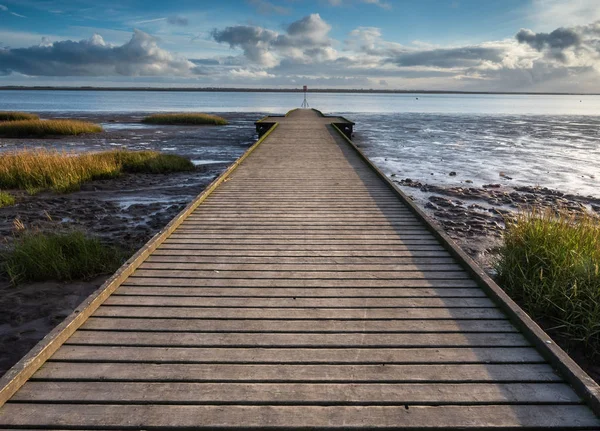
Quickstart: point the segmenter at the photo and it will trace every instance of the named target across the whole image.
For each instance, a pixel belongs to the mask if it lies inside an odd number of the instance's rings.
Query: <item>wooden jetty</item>
[[[77,310],[0,380],[0,429],[233,429],[237,428],[310,429],[600,429],[599,387],[521,310],[360,153],[346,136],[353,124],[342,118],[326,117],[313,110],[296,110],[283,117],[267,117],[257,125],[264,136]]]

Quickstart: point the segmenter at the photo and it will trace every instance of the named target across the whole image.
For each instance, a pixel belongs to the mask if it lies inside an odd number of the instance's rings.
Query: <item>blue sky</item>
[[[437,0],[406,1],[394,0],[304,0],[180,1],[175,2],[64,0],[0,0],[0,85],[114,85],[282,87],[299,85],[303,82],[322,87],[508,91],[567,91],[600,92],[600,8],[595,0],[560,1],[556,0]]]

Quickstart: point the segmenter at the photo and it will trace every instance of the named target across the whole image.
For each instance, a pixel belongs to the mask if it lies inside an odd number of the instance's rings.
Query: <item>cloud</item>
[[[152,19],[139,21],[134,22],[134,24],[138,25],[139,24],[145,24],[150,23],[163,21],[167,20],[166,16],[161,18]]]
[[[0,4],[0,11],[8,11],[8,7],[7,7],[4,5]]]
[[[430,50],[424,50],[406,51],[395,55],[387,60],[401,66],[427,66],[443,68],[451,68],[475,66],[485,61],[492,62],[499,62],[503,59],[504,52],[501,48],[495,47],[471,46],[454,48],[442,48]]]
[[[550,59],[554,59],[563,63],[578,66],[596,66],[600,69],[600,20],[591,24],[567,28],[561,27],[549,33],[540,32],[536,33],[528,29],[521,29],[515,36],[517,41],[522,44],[526,44],[537,51],[545,54],[546,58]]]
[[[136,29],[130,40],[121,46],[114,46],[106,43],[100,35],[96,34],[87,40],[75,41],[70,40],[54,42],[44,41],[40,45],[27,48],[8,49],[0,49],[0,74],[20,73],[25,75],[44,76],[108,76],[112,75],[135,76],[159,76],[168,75],[189,76],[201,72],[194,63],[160,48],[153,37]]]
[[[188,26],[189,22],[190,21],[186,18],[181,16],[175,15],[167,17],[167,22],[172,25],[183,26]]]
[[[234,27],[228,27],[222,30],[213,30],[211,34],[215,41],[221,43],[227,43],[232,48],[241,48],[245,56],[249,61],[264,66],[270,67],[276,65],[278,62],[274,55],[270,52],[270,46],[277,37],[277,33],[257,27],[247,26],[236,26]]]
[[[282,15],[288,15],[291,13],[291,9],[283,6],[276,5],[266,0],[249,0],[248,3],[254,6],[260,14],[267,15],[275,14]]]
[[[239,26],[227,27],[222,30],[213,30],[211,34],[216,42],[229,44],[230,48],[241,48],[247,60],[258,65],[266,67],[274,67],[284,58],[293,58],[301,62],[310,62],[314,59],[331,58],[337,55],[331,46],[331,40],[328,35],[332,27],[322,19],[319,14],[311,14],[291,23],[283,34],[256,26]]]
[[[545,48],[556,49],[563,49],[578,45],[581,43],[581,38],[573,29],[559,28],[549,33],[534,33],[533,31],[526,29],[522,29],[516,34],[516,38],[519,43],[526,43],[540,52]]]
[[[206,41],[213,55],[201,56],[195,50],[189,59],[163,49],[154,37],[137,30],[128,42],[113,46],[97,35],[87,40],[66,40],[55,42],[60,37],[52,36],[42,39],[42,35],[5,32],[0,31],[0,47],[19,42],[18,48],[0,48],[0,74],[5,82],[17,81],[16,76],[47,77],[45,81],[58,82],[65,76],[78,76],[93,82],[121,81],[132,84],[154,82],[192,82],[196,85],[223,86],[280,86],[301,85],[370,88],[493,91],[543,91],[600,92],[600,21],[584,25],[552,28],[547,31],[516,30],[513,37],[474,44],[438,45],[422,42],[403,44],[386,39],[381,29],[374,27],[358,27],[348,33],[342,42],[331,37],[332,26],[318,14],[310,14],[277,29],[248,25],[238,25],[214,29]],[[167,23],[170,17],[156,18]],[[87,28],[86,35],[96,31]],[[227,46],[234,50],[227,54]],[[224,49],[215,48],[220,43]],[[69,83],[78,81],[70,78]]]

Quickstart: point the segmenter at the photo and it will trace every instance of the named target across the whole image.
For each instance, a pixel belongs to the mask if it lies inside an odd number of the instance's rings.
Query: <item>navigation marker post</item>
[[[307,101],[307,91],[308,89],[306,85],[304,85],[303,88],[304,94],[304,98],[303,102],[301,106],[301,108],[305,109],[309,108],[309,105]]]

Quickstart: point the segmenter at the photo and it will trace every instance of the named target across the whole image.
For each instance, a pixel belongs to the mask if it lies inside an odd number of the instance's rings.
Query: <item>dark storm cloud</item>
[[[101,76],[114,75],[137,76],[180,75],[196,74],[195,65],[186,59],[178,57],[158,47],[155,39],[151,36],[136,29],[131,39],[123,45],[117,46],[106,44],[100,35],[95,35],[88,40],[76,41],[67,40],[52,43],[46,42],[40,45],[27,48],[9,49],[0,49],[0,73],[5,75],[15,72],[26,75],[41,76]]]

